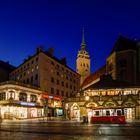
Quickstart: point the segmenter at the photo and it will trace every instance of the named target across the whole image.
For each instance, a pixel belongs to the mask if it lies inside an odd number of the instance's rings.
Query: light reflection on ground
[[[82,136],[78,135],[74,136],[62,135],[51,135],[39,134],[25,133],[17,132],[19,133],[7,132],[0,132],[0,140],[139,140],[139,137],[136,137],[132,136],[134,137],[120,136]]]

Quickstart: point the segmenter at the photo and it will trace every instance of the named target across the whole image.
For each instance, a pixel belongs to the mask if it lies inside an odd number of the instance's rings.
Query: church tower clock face
[[[83,29],[82,37],[82,41],[80,50],[78,52],[76,63],[77,74],[78,72],[81,76],[80,83],[81,85],[85,79],[90,75],[90,58],[89,54],[86,49],[86,46],[84,34],[84,30]]]

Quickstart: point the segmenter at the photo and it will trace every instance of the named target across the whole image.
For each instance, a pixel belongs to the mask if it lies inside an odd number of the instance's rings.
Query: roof
[[[7,71],[10,72],[12,72],[15,68],[16,70],[16,67],[10,64],[8,63],[10,62],[5,62],[1,60],[0,61],[0,68],[2,68]]]
[[[93,84],[87,88],[85,89],[103,89],[118,88],[125,88],[137,86],[137,85],[134,84],[129,82],[118,80],[113,80],[111,76],[109,75],[103,75],[102,77],[101,75],[100,81],[99,81],[94,84]]]
[[[40,51],[39,51],[33,55],[29,57],[27,58],[29,59],[25,59],[25,61],[17,67],[17,69],[24,64],[36,56],[40,53],[43,53],[54,60],[66,67],[75,73],[80,76],[78,73],[77,73],[72,69],[68,66],[67,66],[66,62],[66,58],[65,57],[61,59],[56,58],[55,56],[51,54],[47,51],[44,51],[44,50],[40,48]],[[38,49],[38,48],[37,47],[37,49]]]
[[[100,76],[106,73],[106,65],[103,66],[95,72],[91,74],[91,75],[86,78],[81,86],[81,88],[82,88],[91,83],[97,79],[101,77]]]
[[[117,52],[125,50],[136,50],[136,46],[138,42],[138,40],[134,40],[127,38],[123,36],[119,36],[119,37],[116,42],[111,52],[112,54],[114,51]]]

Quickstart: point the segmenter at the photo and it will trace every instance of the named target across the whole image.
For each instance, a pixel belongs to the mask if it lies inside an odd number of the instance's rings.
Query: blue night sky
[[[87,49],[91,57],[91,70],[92,72],[98,69],[105,63],[106,59],[110,52],[119,34],[121,34],[125,36],[133,39],[135,38],[140,39],[140,0],[0,0],[0,59],[5,61],[9,61],[13,65],[17,66],[22,63],[24,59],[31,55],[35,54],[35,48],[39,45],[43,45],[46,51],[49,47],[54,47],[55,51],[55,57],[61,58],[67,56],[67,62],[70,67],[75,70],[75,65],[76,61],[77,53],[80,48],[81,41],[82,35],[82,28],[85,27],[85,40],[87,45]]]

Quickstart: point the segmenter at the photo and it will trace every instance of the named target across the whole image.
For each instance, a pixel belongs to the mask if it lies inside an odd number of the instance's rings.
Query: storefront
[[[7,105],[5,106],[0,106],[0,110],[1,118],[4,119],[24,119],[35,118],[42,117],[43,115],[43,109],[39,107],[19,106],[11,106]]]
[[[42,100],[44,104],[45,109],[44,107],[46,114],[46,116],[51,117],[56,117],[63,116],[64,115],[64,111],[62,102],[62,98],[59,96],[51,96],[47,94],[42,94]]]

